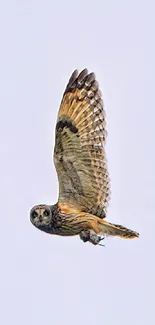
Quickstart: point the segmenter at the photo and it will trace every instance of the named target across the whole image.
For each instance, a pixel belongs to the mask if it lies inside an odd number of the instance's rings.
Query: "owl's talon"
[[[104,238],[105,237],[101,237],[101,236],[94,233],[95,234],[90,234],[90,240],[89,240],[92,244],[96,245],[105,246],[103,244],[99,244],[101,240],[102,241]]]
[[[93,244],[96,245],[104,246],[106,245],[100,244],[99,245],[100,241],[104,240],[104,236],[102,237],[94,232],[93,230],[84,230],[80,233],[80,237],[82,241],[83,239],[83,242],[88,242],[88,241]]]

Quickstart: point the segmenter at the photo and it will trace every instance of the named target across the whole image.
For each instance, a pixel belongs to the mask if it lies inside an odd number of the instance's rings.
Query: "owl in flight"
[[[79,74],[77,70],[72,73],[62,99],[58,114],[56,125],[55,138],[54,161],[58,177],[59,185],[59,195],[58,202],[53,205],[42,204],[33,207],[30,212],[30,219],[33,225],[39,229],[47,233],[63,236],[70,236],[79,235],[84,242],[88,241],[95,245],[100,244],[100,241],[106,236],[117,236],[131,239],[140,236],[137,232],[131,230],[123,226],[111,223],[105,220],[106,216],[108,203],[110,196],[110,184],[105,151],[106,130],[105,113],[103,105],[102,96],[97,82],[94,73],[89,73],[86,68]]]

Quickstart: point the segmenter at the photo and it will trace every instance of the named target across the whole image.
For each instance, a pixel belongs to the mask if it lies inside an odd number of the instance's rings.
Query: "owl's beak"
[[[42,219],[42,215],[39,216],[39,221],[42,222],[43,218]]]

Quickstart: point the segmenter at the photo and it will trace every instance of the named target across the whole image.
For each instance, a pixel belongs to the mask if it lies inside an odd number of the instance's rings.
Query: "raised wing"
[[[70,79],[63,96],[58,115],[56,127],[56,135],[54,155],[54,160],[59,182],[59,203],[65,206],[77,208],[79,210],[88,212],[102,218],[106,217],[106,211],[110,194],[109,176],[107,169],[105,150],[104,148],[106,135],[105,124],[105,117],[101,95],[94,73],[89,74],[86,68],[79,75],[76,69]]]

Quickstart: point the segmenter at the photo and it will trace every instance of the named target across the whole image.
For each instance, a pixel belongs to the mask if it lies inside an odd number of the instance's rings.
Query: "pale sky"
[[[0,144],[1,159],[0,180],[1,213],[0,230],[0,254],[1,258],[0,269],[0,325],[97,325],[137,325],[154,324],[155,278],[154,238],[155,220],[155,98],[154,94],[155,78],[155,41],[154,37],[155,23],[155,1],[123,1],[119,0],[73,1],[6,0],[1,2],[0,7]],[[103,94],[107,116],[108,135],[106,149],[111,180],[112,195],[108,212],[108,220],[128,227],[140,233],[140,238],[132,241],[114,238],[107,239],[105,248],[94,246],[88,243],[84,244],[78,237],[63,238],[45,234],[32,226],[29,220],[29,211],[32,206],[39,203],[55,204],[58,197],[58,183],[53,161],[54,133],[56,118],[60,101],[70,74],[75,68],[81,69],[85,68],[95,72]]]

